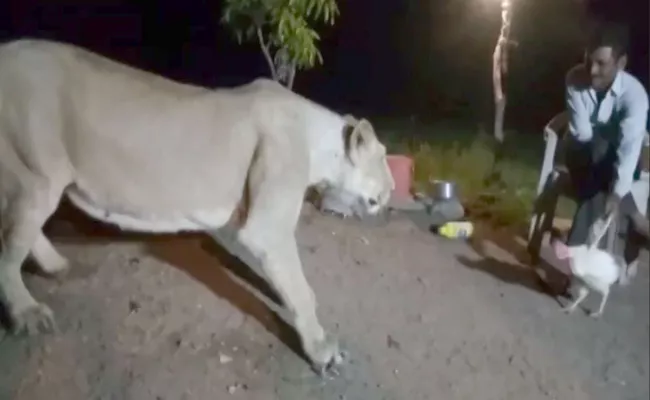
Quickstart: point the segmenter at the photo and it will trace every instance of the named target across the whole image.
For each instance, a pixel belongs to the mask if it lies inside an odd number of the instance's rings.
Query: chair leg
[[[553,224],[555,217],[559,195],[554,190],[550,197],[547,205],[546,216],[543,222],[544,222],[543,230],[543,234],[552,230],[553,228]],[[543,241],[543,236],[542,239]]]
[[[535,210],[534,208],[533,212],[529,227],[527,239],[528,242],[530,246],[530,244],[533,240],[536,234],[536,232],[539,228],[540,222],[543,216],[543,213],[539,210]]]
[[[541,248],[544,239],[545,233],[552,229],[556,206],[559,195],[554,180],[547,185],[538,198],[535,205],[535,213],[532,219],[529,229],[529,236],[528,251],[533,265],[538,264],[540,257]]]
[[[543,226],[544,220],[544,212],[543,207],[541,207],[543,193],[536,202],[529,227],[527,251],[531,258],[531,263],[534,265],[538,263],[541,244],[539,239],[541,227]]]

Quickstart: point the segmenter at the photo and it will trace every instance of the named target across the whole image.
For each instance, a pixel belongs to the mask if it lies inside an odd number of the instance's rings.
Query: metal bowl
[[[431,180],[431,199],[439,201],[456,199],[457,197],[456,185],[454,182],[442,180]]]

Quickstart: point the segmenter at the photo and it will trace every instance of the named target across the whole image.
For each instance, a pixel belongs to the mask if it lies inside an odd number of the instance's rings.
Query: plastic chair
[[[568,169],[563,165],[565,148],[564,149],[565,134],[568,129],[568,115],[565,111],[554,116],[547,124],[544,129],[544,137],[546,144],[540,176],[537,188],[537,195],[532,216],[529,227],[528,238],[528,250],[534,264],[539,260],[540,250],[546,234],[553,228],[553,221],[559,196],[574,198],[569,182]],[[640,212],[645,216],[648,208],[649,185],[648,159],[649,155],[650,137],[646,134],[645,140],[640,162],[642,167],[640,179],[634,182],[631,191],[635,202]],[[606,235],[606,242],[605,247],[608,251],[613,253],[616,239],[620,234],[620,225],[617,218],[612,223]]]

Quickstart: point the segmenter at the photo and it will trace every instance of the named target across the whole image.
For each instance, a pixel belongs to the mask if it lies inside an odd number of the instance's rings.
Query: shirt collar
[[[624,90],[623,79],[624,71],[620,70],[622,71],[617,72],[616,76],[612,84],[606,93],[607,94],[611,93],[614,97],[618,97],[622,94]],[[589,92],[594,101],[597,101],[597,97],[596,92],[593,88],[589,88]]]
[[[623,71],[619,71],[616,76],[613,83],[612,84],[609,91],[615,96],[619,96],[623,91],[623,76],[624,72]]]

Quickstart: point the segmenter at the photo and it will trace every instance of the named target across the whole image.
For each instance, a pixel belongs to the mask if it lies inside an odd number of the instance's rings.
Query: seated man
[[[589,230],[595,219],[603,215],[618,210],[628,218],[639,213],[630,191],[633,180],[639,177],[639,159],[645,136],[649,104],[647,92],[641,83],[625,70],[627,58],[627,33],[624,27],[614,24],[603,24],[591,38],[585,56],[585,62],[571,69],[567,76],[566,103],[569,116],[569,132],[567,154],[567,166],[578,198],[578,207],[568,239],[568,245],[584,244],[588,237]],[[639,240],[632,234],[628,238],[624,253],[627,268],[621,283],[635,274],[640,251]]]

